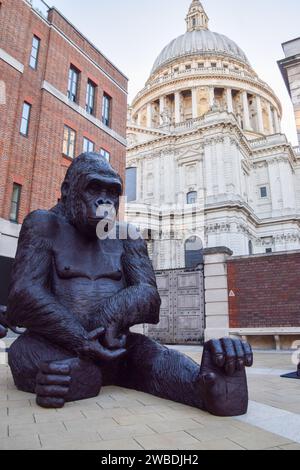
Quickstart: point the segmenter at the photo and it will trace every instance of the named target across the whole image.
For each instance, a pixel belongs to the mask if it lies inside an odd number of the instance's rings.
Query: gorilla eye
[[[99,192],[99,186],[97,182],[92,182],[86,187],[88,188],[86,188],[88,192],[93,193],[93,194]]]

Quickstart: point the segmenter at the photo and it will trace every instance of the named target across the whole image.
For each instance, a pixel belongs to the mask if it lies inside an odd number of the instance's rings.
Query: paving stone
[[[103,440],[126,439],[130,437],[137,438],[138,436],[142,436],[155,435],[155,432],[146,425],[140,424],[142,425],[138,425],[122,426],[118,425],[111,427],[106,427],[98,431],[100,435]]]
[[[213,450],[228,450],[226,451],[233,450],[244,450],[246,449],[226,438],[222,439],[217,439],[205,442],[200,442],[197,444],[190,446],[186,447],[186,450],[208,450],[206,451]]]
[[[135,437],[136,441],[146,450],[172,450],[177,449],[181,450],[186,448],[188,445],[198,444],[196,439],[184,432],[172,432],[174,433],[157,434],[150,436],[139,436]]]
[[[82,439],[75,442],[70,443],[68,442],[57,444],[54,449],[50,446],[46,446],[45,450],[49,449],[52,450],[113,450],[142,450],[143,448],[133,439],[125,439],[121,440],[103,441],[98,441],[86,443],[82,443]]]
[[[0,444],[0,450],[39,450],[41,449],[41,445],[38,436],[29,436],[23,435],[23,436],[15,438],[8,438],[2,439],[1,437]]]

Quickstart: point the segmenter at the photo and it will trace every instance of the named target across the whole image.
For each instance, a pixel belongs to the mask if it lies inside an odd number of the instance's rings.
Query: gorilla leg
[[[59,347],[36,335],[26,332],[15,341],[9,350],[8,357],[15,384],[19,390],[26,392],[37,394],[37,403],[41,406],[49,408],[58,408],[64,406],[65,402],[78,400],[95,397],[99,394],[102,383],[101,369],[92,362],[72,357],[71,353]]]
[[[160,397],[202,409],[204,408],[203,401],[201,397],[200,380],[199,381],[200,370],[200,366],[192,360],[184,355],[176,351],[168,349],[161,345],[142,335],[134,334],[129,334],[127,342],[127,354],[125,358],[126,365],[123,369],[118,381],[118,385],[148,393]]]

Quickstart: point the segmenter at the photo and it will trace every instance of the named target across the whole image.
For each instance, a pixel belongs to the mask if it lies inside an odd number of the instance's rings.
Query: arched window
[[[185,242],[185,267],[190,269],[191,268],[195,268],[199,265],[203,263],[203,245],[201,239],[196,236],[194,236],[190,238]]]
[[[197,192],[195,191],[191,192],[190,191],[187,195],[187,204],[196,204],[197,200]]]
[[[131,168],[127,168],[126,171],[126,192],[127,202],[131,202],[136,201],[137,197],[137,168],[133,167]]]
[[[251,240],[250,239],[248,243],[249,255],[253,255],[253,244]]]

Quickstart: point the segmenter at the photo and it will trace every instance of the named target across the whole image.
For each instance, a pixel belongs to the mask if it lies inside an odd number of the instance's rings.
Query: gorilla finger
[[[43,385],[54,385],[65,386],[69,386],[71,382],[71,377],[67,375],[48,375],[41,373],[40,372],[37,376],[36,380],[38,384]]]
[[[242,344],[243,343],[239,340],[234,340],[234,346],[237,357],[237,366],[238,370],[242,370],[245,365],[245,357],[244,350]]]
[[[95,340],[99,339],[104,335],[106,330],[104,330],[106,329],[101,327],[91,332],[90,332],[88,336],[90,340]]]
[[[225,353],[226,359],[225,366],[225,370],[227,375],[233,375],[235,372],[237,367],[236,352],[234,346],[234,342],[229,338],[223,338],[221,341]]]
[[[210,340],[207,344],[210,351],[212,355],[213,360],[216,366],[221,367],[223,367],[225,363],[225,357],[222,345],[220,341],[221,340]]]
[[[213,373],[209,373],[204,375],[201,377],[203,383],[206,388],[211,388],[215,385],[216,381],[216,375]]]
[[[123,337],[109,339],[108,337],[107,342],[108,347],[112,348],[113,349],[123,349],[126,345],[126,339],[127,341],[126,335],[121,336]]]
[[[63,408],[63,407],[65,404],[65,400],[62,398],[47,397],[37,396],[36,401],[37,405],[44,408],[51,409],[58,409]]]
[[[253,357],[253,352],[250,344],[246,342],[242,342],[241,341],[245,356],[245,363],[247,367],[252,367],[254,358]]]
[[[40,364],[40,371],[44,373],[44,374],[57,375],[69,375],[71,370],[70,365],[66,363],[58,362],[45,362]]]
[[[69,390],[69,387],[51,385],[47,386],[48,385],[41,385],[37,384],[36,386],[36,390],[35,391],[38,396],[42,397],[46,397],[63,398],[66,396]]]

